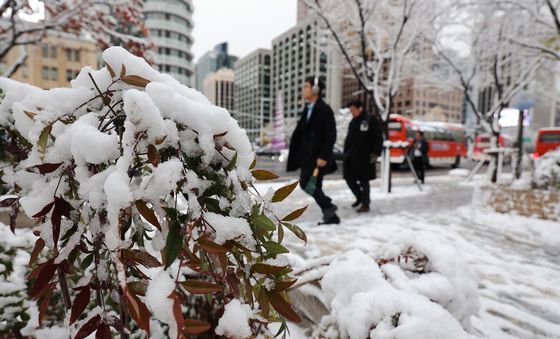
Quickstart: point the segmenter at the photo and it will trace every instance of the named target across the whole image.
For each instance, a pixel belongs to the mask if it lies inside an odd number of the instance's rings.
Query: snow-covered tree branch
[[[136,28],[138,36],[147,36],[148,32],[144,26],[141,12],[142,0],[89,0],[75,1],[65,0],[61,1],[45,0],[33,4],[29,1],[0,0],[0,61],[4,61],[6,56],[14,47],[31,45],[41,40],[48,30],[61,30],[79,34],[86,31],[96,42],[100,48],[106,48],[112,45],[120,45],[139,56],[145,56],[147,49],[147,44],[145,40],[134,35],[125,33],[121,29],[129,26]],[[27,55],[26,51],[20,51],[19,57],[13,64],[5,65],[2,76],[10,77],[23,63]],[[40,21],[35,19],[41,17]]]

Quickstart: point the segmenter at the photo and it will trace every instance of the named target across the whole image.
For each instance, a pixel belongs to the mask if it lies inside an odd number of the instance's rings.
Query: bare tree
[[[148,32],[144,26],[141,10],[142,6],[142,0],[82,0],[78,1],[66,0],[45,0],[34,3],[27,0],[0,0],[0,60],[4,61],[9,52],[15,47],[19,47],[19,57],[13,62],[5,66],[1,76],[10,77],[27,60],[27,52],[25,46],[37,43],[42,40],[48,30],[60,30],[79,34],[86,31],[94,39],[100,48],[106,48],[112,45],[121,45],[136,55],[145,56],[147,43],[142,37],[147,36]],[[30,21],[29,18],[43,16],[39,21]],[[127,28],[133,27],[133,33]]]
[[[522,37],[514,35],[507,35],[511,42],[525,48],[532,49],[541,53],[546,57],[555,60],[560,60],[560,0],[498,0],[496,4],[513,8],[525,16],[529,16],[533,25],[534,31],[531,37]]]
[[[531,29],[531,17],[525,13],[516,5],[504,2],[482,1],[464,1],[468,5],[460,9],[467,8],[470,14],[468,20],[461,18],[465,23],[465,27],[469,34],[463,35],[468,37],[469,55],[460,59],[438,43],[438,50],[443,59],[447,61],[454,74],[452,81],[463,90],[467,102],[476,116],[478,125],[484,127],[492,136],[493,148],[499,148],[500,129],[499,122],[501,111],[509,106],[512,99],[527,87],[534,78],[536,72],[542,65],[545,57],[531,48],[525,48],[512,41],[511,36],[515,36],[519,39],[529,39],[533,33]],[[491,90],[492,96],[491,105],[482,108],[479,101],[474,99],[476,95],[475,91]],[[491,170],[491,182],[497,182],[497,155],[492,159]]]
[[[344,0],[301,0],[317,14],[330,33],[334,42],[339,48],[351,72],[357,80],[367,98],[374,103],[375,112],[383,123],[386,136],[388,135],[388,125],[393,99],[403,81],[430,70],[432,59],[432,46],[438,19],[445,10],[440,2],[429,0]],[[387,191],[390,191],[390,171],[384,171],[383,178],[388,181]]]

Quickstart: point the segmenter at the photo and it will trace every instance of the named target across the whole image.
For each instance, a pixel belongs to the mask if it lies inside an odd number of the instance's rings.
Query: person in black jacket
[[[336,213],[337,206],[333,204],[331,198],[325,195],[322,189],[322,182],[324,175],[332,173],[337,169],[333,153],[333,149],[336,138],[336,124],[333,111],[321,98],[324,87],[323,81],[316,77],[307,77],[304,82],[302,92],[303,97],[306,103],[298,123],[291,138],[287,166],[287,171],[294,171],[300,168],[300,186],[313,197],[322,210],[323,214],[323,224],[338,224],[340,220]],[[308,185],[311,181],[316,181],[311,192]],[[315,169],[318,169],[316,177],[314,177]]]
[[[383,134],[381,124],[375,117],[364,109],[363,104],[360,100],[354,100],[347,105],[353,117],[349,125],[344,147],[344,161],[343,174],[347,184],[356,198],[356,202],[351,206],[355,208],[359,206],[358,213],[364,213],[369,212],[370,198],[370,187],[369,180],[375,179],[376,175],[376,158],[381,155],[383,142]]]
[[[422,184],[424,184],[425,178],[425,168],[428,163],[428,156],[429,146],[427,142],[424,138],[424,133],[421,131],[417,131],[414,142],[409,152],[412,157],[413,166],[418,177]]]

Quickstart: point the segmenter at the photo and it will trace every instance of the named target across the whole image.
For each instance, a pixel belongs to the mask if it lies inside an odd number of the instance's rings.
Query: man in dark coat
[[[298,123],[291,138],[290,147],[287,164],[287,171],[294,171],[300,168],[300,185],[307,193],[311,194],[323,212],[323,224],[337,224],[341,221],[336,214],[337,206],[333,204],[331,198],[325,195],[322,189],[323,176],[336,171],[336,163],[333,153],[333,149],[336,138],[336,124],[333,111],[321,98],[324,87],[323,81],[316,77],[307,77],[303,85],[302,94],[306,103]],[[313,189],[309,189],[310,182],[314,182]],[[315,169],[317,169],[316,175],[314,176]]]
[[[359,206],[358,213],[365,213],[370,211],[370,187],[369,180],[375,179],[376,175],[376,159],[382,153],[383,135],[381,124],[375,117],[364,109],[363,104],[360,100],[354,100],[347,105],[353,117],[349,125],[344,147],[344,177],[349,187],[356,198],[356,202],[351,206],[355,208]]]
[[[419,180],[424,184],[425,178],[425,168],[428,164],[428,158],[429,146],[427,142],[424,138],[424,133],[421,131],[417,131],[414,142],[409,152],[409,155],[412,156],[412,160],[414,168]]]

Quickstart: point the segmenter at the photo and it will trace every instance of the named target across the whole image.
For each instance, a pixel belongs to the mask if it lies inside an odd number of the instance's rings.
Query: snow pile
[[[220,319],[217,327],[215,331],[217,335],[225,336],[229,338],[241,339],[250,337],[252,333],[249,323],[249,320],[253,315],[250,305],[242,304],[238,299],[234,299],[225,305],[225,310],[223,315]]]
[[[118,283],[121,287],[141,279],[148,284],[145,298],[140,298],[157,319],[168,325],[173,338],[178,331],[172,309],[174,301],[168,297],[177,287],[176,281],[179,253],[186,242],[191,248],[196,240],[203,238],[222,244],[229,240],[234,240],[249,248],[255,249],[256,241],[248,222],[251,211],[261,213],[262,207],[253,208],[253,198],[248,189],[253,180],[250,168],[255,157],[246,134],[226,110],[211,104],[201,93],[182,85],[170,76],[158,73],[143,60],[130,54],[120,47],[113,47],[102,52],[106,66],[98,71],[85,66],[69,88],[42,90],[6,79],[1,79],[0,124],[7,129],[15,130],[28,141],[28,157],[1,177],[18,195],[23,212],[38,221],[37,230],[52,255],[54,265],[60,265],[73,250],[78,263],[96,247],[102,254],[101,263],[80,268],[84,287],[94,279]],[[228,305],[219,330],[231,336],[247,337],[251,334],[247,323],[234,328],[231,323],[240,320],[238,312],[247,308],[234,299]],[[0,274],[7,274],[1,281],[0,293],[21,291],[27,281],[19,276],[17,281],[11,282],[12,270],[0,264]],[[138,263],[154,268],[168,260],[167,267],[138,272]],[[15,314],[5,310],[4,314],[16,318]],[[253,314],[250,308],[243,320]],[[137,269],[126,270],[127,264]],[[149,254],[145,252],[147,248],[155,250]]]
[[[434,239],[412,235],[401,235],[377,249],[371,255],[359,250],[353,250],[335,257],[317,259],[310,262],[303,262],[291,256],[295,272],[299,276],[297,293],[293,294],[295,305],[312,320],[320,309],[308,307],[311,303],[307,297],[323,304],[328,311],[313,328],[313,337],[334,338],[399,338],[403,339],[460,338],[472,338],[471,317],[477,313],[480,307],[476,278],[465,261],[454,248]],[[314,286],[313,281],[320,281],[320,290]],[[301,305],[298,299],[307,300],[306,305]]]
[[[470,170],[457,168],[457,169],[450,170],[448,174],[451,176],[455,177],[459,177],[464,178],[468,176],[470,172]]]
[[[0,224],[0,337],[10,337],[14,328],[21,330],[22,334],[26,335],[30,334],[30,330],[38,325],[38,307],[35,301],[26,300],[25,296],[28,294],[27,277],[29,273],[28,263],[33,245],[33,236],[31,232],[26,230],[21,230],[17,236],[11,233],[8,226]]]
[[[536,160],[534,173],[533,174],[533,188],[555,191],[560,190],[560,148],[548,152]]]
[[[51,201],[53,195],[62,197],[71,193],[73,184],[79,188],[78,197],[89,204],[82,208],[106,209],[112,226],[103,228],[108,246],[113,250],[120,246],[116,230],[120,211],[129,207],[138,199],[155,203],[173,191],[186,176],[181,159],[172,158],[150,168],[152,174],[137,181],[131,171],[137,163],[135,157],[140,154],[147,154],[151,146],[158,153],[170,148],[201,157],[203,168],[216,164],[226,164],[237,153],[236,165],[229,174],[229,181],[240,180],[248,181],[252,179],[248,169],[253,159],[252,149],[245,133],[225,109],[211,105],[203,95],[152,69],[144,60],[131,55],[121,48],[113,47],[103,52],[103,58],[108,66],[98,71],[85,67],[71,84],[71,88],[40,90],[5,79],[0,82],[6,93],[0,110],[4,117],[12,106],[15,127],[33,146],[29,158],[20,163],[16,173],[5,175],[4,180],[12,187],[21,186],[21,203],[27,215],[33,216]],[[104,105],[97,89],[110,93],[112,102],[123,102],[123,110],[126,115],[112,121],[116,108]],[[58,170],[48,174],[30,173],[27,169],[44,163],[61,164]],[[223,208],[232,206],[234,210],[241,210],[249,200],[238,185],[239,198],[232,202],[222,201]],[[69,185],[67,180],[59,181],[62,171],[70,166],[74,168],[76,182]],[[114,73],[144,79],[143,84],[114,81]],[[189,186],[191,193],[202,186],[191,183],[204,178],[190,175]],[[194,213],[202,213],[194,200],[188,207]],[[116,125],[114,129],[106,128],[112,124]],[[215,149],[222,148],[221,154]]]
[[[353,250],[340,257],[332,263],[321,281],[321,286],[325,297],[330,307],[330,314],[322,318],[321,322],[313,333],[313,337],[336,338],[347,338],[356,339],[369,337],[374,338],[420,339],[449,338],[472,338],[447,310],[424,295],[416,293],[414,290],[398,289],[391,284],[391,278],[386,278],[374,259],[360,251]]]

